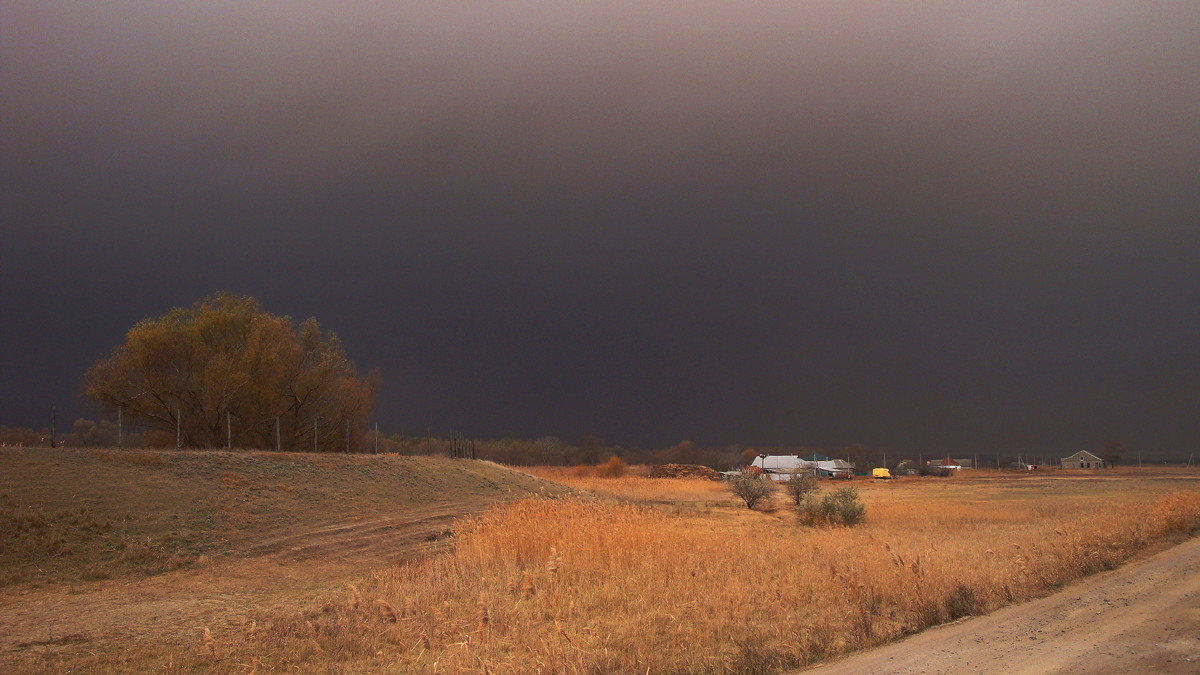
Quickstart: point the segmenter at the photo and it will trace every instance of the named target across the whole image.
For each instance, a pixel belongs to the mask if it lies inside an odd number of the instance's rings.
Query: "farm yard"
[[[225,468],[209,472],[210,490],[222,496],[215,529],[159,529],[151,522],[136,523],[150,550],[167,549],[182,558],[146,577],[130,559],[105,569],[106,579],[89,580],[70,559],[49,577],[24,572],[20,561],[4,559],[11,582],[0,594],[0,666],[25,672],[239,672],[777,673],[887,642],[933,625],[1049,593],[1082,576],[1115,567],[1143,550],[1181,540],[1200,526],[1200,471],[1167,468],[1041,473],[961,472],[953,478],[908,478],[891,482],[853,481],[867,509],[860,527],[802,527],[782,494],[769,506],[749,510],[718,481],[597,475],[596,471],[543,467],[520,472],[483,462],[379,456],[294,456],[293,463],[323,462],[319,471],[300,471],[272,453],[205,453]],[[6,452],[3,491],[11,522],[43,500],[45,513],[59,513],[86,499],[89,518],[111,520],[104,510],[132,507],[141,485],[157,496],[195,469],[193,454],[156,453],[162,464],[132,454],[104,459],[90,453]],[[157,505],[163,522],[181,520],[204,499],[199,491]],[[416,535],[391,518],[439,504],[434,528]],[[128,471],[121,496],[81,477],[107,466]],[[346,532],[322,555],[320,532]],[[202,554],[180,554],[180,537]]]

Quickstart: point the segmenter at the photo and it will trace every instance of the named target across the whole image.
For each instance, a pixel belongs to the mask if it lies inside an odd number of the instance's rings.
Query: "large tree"
[[[317,436],[315,446],[322,450],[344,449],[347,427],[352,451],[357,448],[371,412],[378,381],[377,372],[361,378],[336,335],[323,331],[312,317],[296,327],[290,318],[267,314],[255,299],[223,292],[197,302],[190,308],[175,308],[162,317],[142,320],[129,330],[125,342],[91,368],[84,377],[84,395],[114,410],[119,407],[125,419],[174,436],[178,422],[183,444],[188,447],[224,447],[231,429],[234,447],[274,448],[277,428],[283,449],[313,450],[314,420]]]

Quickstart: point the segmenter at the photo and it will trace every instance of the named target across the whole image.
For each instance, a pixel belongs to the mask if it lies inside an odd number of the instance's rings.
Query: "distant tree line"
[[[656,449],[635,449],[606,444],[596,437],[587,437],[574,444],[553,436],[544,436],[534,440],[515,439],[473,440],[477,458],[515,466],[547,465],[554,466],[600,465],[615,457],[628,464],[697,464],[724,471],[748,466],[759,454],[809,456],[817,454],[849,460],[861,469],[896,465],[901,458],[931,460],[945,457],[938,454],[911,456],[855,445],[829,450],[804,446],[764,446],[757,448],[743,448],[737,445],[702,447],[687,441]],[[454,439],[451,435],[404,436],[367,430],[351,433],[351,451],[409,455],[452,456]],[[112,448],[117,446],[117,424],[111,419],[92,420],[76,419],[69,430],[58,430],[57,441],[61,447],[92,448]],[[49,428],[36,429],[0,426],[0,446],[44,447],[49,445]],[[174,448],[174,436],[157,430],[125,426],[123,446],[130,448]],[[997,454],[978,454],[979,465],[984,468],[996,468]],[[1018,455],[1002,454],[998,459],[1003,468],[1018,468]],[[325,446],[318,447],[323,451],[344,451],[345,438],[334,438]],[[1158,457],[1144,459],[1147,464],[1171,463]],[[1112,461],[1114,449],[1110,443],[1105,456],[1106,461]],[[296,447],[300,451],[309,451],[310,447]]]

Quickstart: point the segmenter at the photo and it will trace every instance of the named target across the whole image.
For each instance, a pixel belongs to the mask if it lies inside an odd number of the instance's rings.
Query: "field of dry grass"
[[[632,466],[626,475],[618,477],[602,477],[588,467],[544,467],[521,467],[522,471],[537,477],[562,483],[593,494],[617,499],[644,503],[679,504],[709,503],[713,505],[728,503],[729,494],[724,484],[709,480],[691,479],[647,478],[649,466]]]
[[[1142,549],[1200,529],[1200,471],[1124,469],[1106,472],[997,475],[985,472],[948,479],[921,478],[886,483],[856,482],[868,507],[866,524],[853,528],[802,528],[782,501],[773,510],[749,511],[719,491],[719,484],[559,476],[565,483],[621,499],[541,498],[521,500],[457,522],[454,550],[407,564],[373,570],[305,609],[265,612],[235,627],[197,630],[189,647],[174,652],[145,648],[95,654],[66,650],[37,662],[45,670],[272,672],[771,673],[887,641],[937,623],[1051,591],[1076,578],[1117,565]]]

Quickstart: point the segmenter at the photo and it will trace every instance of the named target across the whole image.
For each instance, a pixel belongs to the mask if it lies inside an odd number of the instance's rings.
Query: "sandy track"
[[[965,619],[827,665],[817,666],[801,672],[823,675],[874,674],[974,674],[1125,673],[1143,671],[1162,673],[1200,673],[1200,538],[1195,538],[1115,570],[1084,579],[1054,595],[1001,609],[989,615]]]

